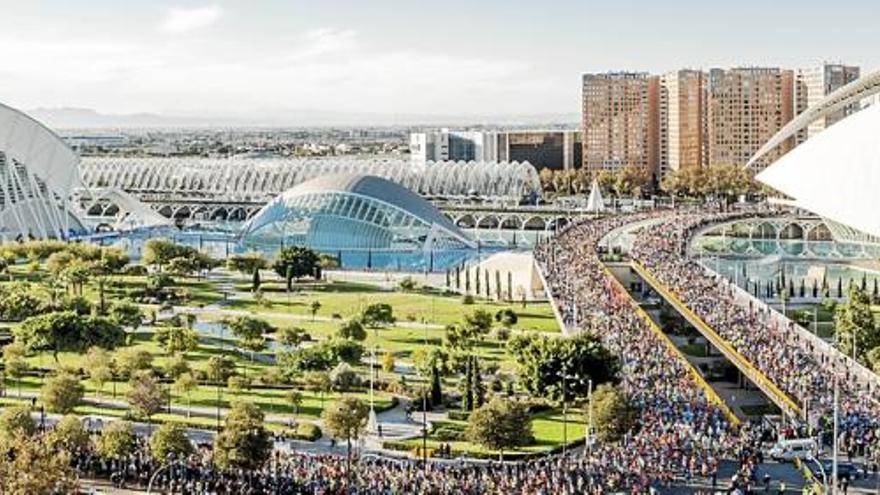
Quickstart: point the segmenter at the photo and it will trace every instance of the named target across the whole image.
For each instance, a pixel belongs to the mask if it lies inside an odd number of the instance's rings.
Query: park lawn
[[[583,440],[586,432],[586,426],[580,414],[569,413],[565,422],[561,410],[551,410],[533,414],[531,420],[532,429],[535,440],[532,444],[509,450],[504,450],[506,455],[540,454],[548,452],[562,447],[565,437],[570,446]],[[465,440],[453,441],[442,441],[433,436],[433,431],[427,438],[427,447],[435,451],[439,448],[441,444],[447,443],[451,446],[454,456],[461,454],[482,457],[497,457],[499,452]],[[437,426],[464,432],[467,426],[467,421],[448,420],[442,422]],[[422,438],[413,438],[403,442],[413,449],[420,448],[422,444]]]
[[[223,386],[220,396],[220,407],[226,409],[234,402],[239,401],[251,402],[259,407],[265,414],[293,416],[294,411],[285,398],[289,388],[252,388],[235,392]],[[296,418],[315,419],[319,418],[325,406],[344,396],[351,396],[369,402],[369,391],[344,393],[332,392],[325,394],[323,398],[320,393],[307,390],[300,390],[303,400],[296,414]],[[217,387],[212,385],[200,385],[187,396],[171,390],[172,402],[174,406],[212,409],[217,407]],[[86,379],[82,383],[85,388],[85,399],[92,400],[100,398],[107,400],[114,400],[114,384],[115,386],[115,400],[124,401],[130,387],[127,381],[108,382],[100,392]],[[35,376],[27,376],[18,381],[10,378],[6,379],[6,398],[28,402],[32,399],[18,396],[18,391],[27,392],[39,392],[44,380]],[[77,414],[105,414],[109,416],[123,416],[127,408],[83,404],[76,409]],[[380,412],[392,408],[396,403],[392,395],[381,391],[376,391],[374,397],[376,411]],[[41,403],[38,397],[37,404]]]
[[[260,305],[250,298],[230,300],[226,307],[248,310],[258,314],[267,312],[311,315],[310,304],[316,300],[322,303],[317,315],[326,317],[336,315],[346,319],[356,316],[368,305],[378,303],[390,304],[399,322],[426,322],[444,326],[462,321],[464,315],[477,309],[483,309],[493,314],[502,309],[509,308],[514,310],[519,318],[516,328],[544,332],[560,332],[549,302],[528,303],[524,309],[521,305],[477,299],[472,305],[464,305],[460,296],[444,295],[438,293],[389,291],[370,285],[333,281],[319,286],[312,284],[301,288],[290,294],[290,304],[287,295],[281,288],[273,289],[271,284],[264,284],[264,298],[270,305]]]

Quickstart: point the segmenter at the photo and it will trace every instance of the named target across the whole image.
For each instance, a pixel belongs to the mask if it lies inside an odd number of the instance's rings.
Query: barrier
[[[645,322],[656,336],[657,336],[676,357],[682,361],[699,386],[705,391],[710,402],[716,404],[722,411],[728,419],[730,423],[736,426],[740,425],[741,421],[708,383],[700,373],[691,363],[684,354],[666,334],[643,309],[629,294],[620,282],[611,272],[603,262],[602,267],[606,275],[612,282],[617,291],[627,298],[628,303]]]
[[[662,284],[644,267],[636,261],[632,261],[631,266],[643,279],[695,327],[717,348],[747,377],[773,401],[780,409],[791,417],[800,417],[801,410],[794,400],[784,392],[755,367],[725,339],[689,308],[672,292]]]

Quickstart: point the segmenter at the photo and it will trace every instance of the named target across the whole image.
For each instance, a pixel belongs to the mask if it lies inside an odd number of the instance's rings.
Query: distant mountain
[[[579,122],[579,114],[491,115],[450,115],[375,113],[353,113],[300,109],[280,109],[262,110],[253,113],[261,117],[218,115],[171,115],[148,113],[124,114],[105,114],[88,108],[38,108],[26,112],[48,126],[57,129],[110,128],[181,128],[204,127],[316,127],[339,126],[446,126],[451,127],[467,125],[508,126],[535,126],[572,125]]]

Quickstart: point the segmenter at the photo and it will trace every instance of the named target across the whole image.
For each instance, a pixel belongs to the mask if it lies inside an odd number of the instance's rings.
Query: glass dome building
[[[320,251],[415,251],[430,252],[449,249],[466,249],[476,247],[475,243],[434,206],[405,187],[377,176],[349,174],[335,174],[317,178],[301,183],[278,196],[264,207],[242,227],[241,238],[243,244],[261,246],[298,245],[307,246]]]

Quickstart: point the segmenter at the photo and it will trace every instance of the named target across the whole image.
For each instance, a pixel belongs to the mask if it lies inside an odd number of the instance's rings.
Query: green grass
[[[685,344],[679,347],[683,352],[691,356],[698,357],[707,357],[706,346],[702,344]]]
[[[532,430],[535,440],[532,444],[505,451],[505,455],[517,455],[545,453],[561,447],[566,439],[569,445],[575,444],[583,440],[586,430],[586,425],[581,415],[569,413],[566,423],[560,410],[552,410],[534,414],[531,418]],[[499,452],[465,440],[453,441],[441,441],[432,434],[427,437],[427,448],[437,451],[441,444],[449,443],[454,455],[462,454],[481,457],[497,457]],[[449,420],[442,422],[436,426],[463,432],[468,424],[464,421]],[[414,438],[403,442],[412,449],[420,448],[422,444],[422,438]]]
[[[515,327],[525,330],[547,332],[560,332],[550,304],[546,302],[527,304],[525,308],[517,304],[481,300],[477,299],[473,305],[464,305],[460,296],[443,295],[435,292],[408,292],[384,290],[371,285],[334,281],[320,286],[310,285],[301,287],[290,295],[290,304],[281,284],[265,283],[262,288],[267,307],[250,300],[231,300],[226,307],[248,310],[257,313],[287,313],[311,317],[310,304],[317,299],[322,305],[317,315],[327,317],[337,314],[346,319],[356,316],[368,305],[376,303],[386,303],[391,305],[399,322],[425,322],[444,326],[461,321],[463,315],[477,309],[483,309],[493,314],[504,308],[512,308],[520,319]],[[248,286],[242,286],[246,291]]]

